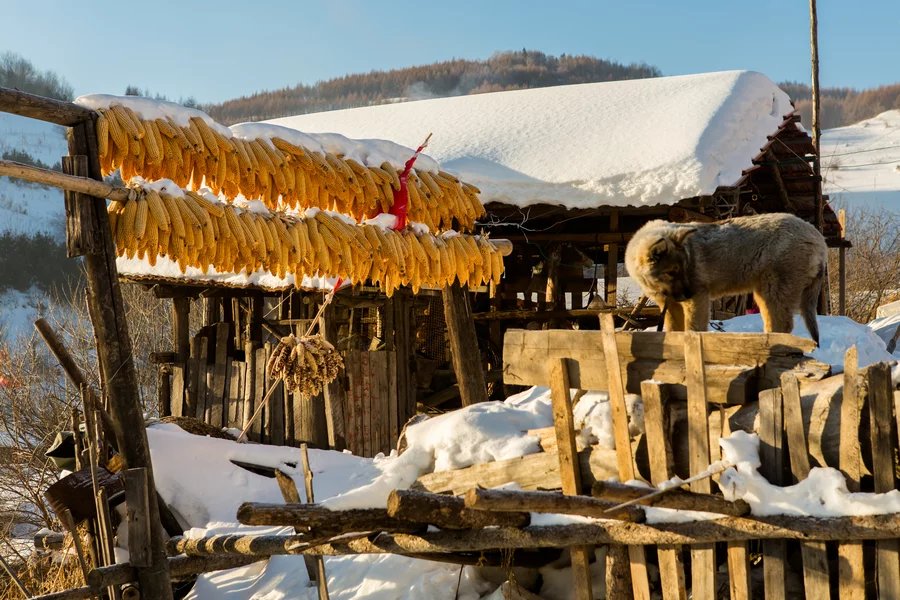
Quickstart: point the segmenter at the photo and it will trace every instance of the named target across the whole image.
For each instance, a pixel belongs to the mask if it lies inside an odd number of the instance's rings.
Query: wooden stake
[[[625,386],[616,338],[614,317],[612,313],[601,313],[600,318],[602,344],[606,369],[609,382],[608,391],[613,420],[613,424],[619,480],[628,481],[636,478],[636,473],[630,439],[627,411],[625,401]],[[628,552],[632,584],[632,592],[636,600],[649,600],[650,594],[645,554],[643,548],[635,546],[628,548]]]
[[[300,448],[305,485],[306,496],[307,502],[311,504],[315,502],[314,498],[313,475],[309,461],[307,443],[302,443]],[[315,557],[316,569],[316,579],[318,595],[319,600],[329,600],[327,584],[327,577],[324,566],[324,560],[322,556]]]
[[[667,447],[668,438],[665,415],[664,394],[665,389],[662,384],[644,380],[641,384],[642,397],[644,408],[644,420],[651,474],[651,482],[656,486],[670,478],[669,466],[670,462]],[[684,567],[681,560],[681,548],[677,546],[659,546],[657,550],[660,573],[660,581],[663,600],[687,600],[684,572]]]
[[[566,363],[566,359],[557,359],[551,367],[550,385],[554,424],[556,431],[563,494],[576,495],[580,492],[580,471],[575,443],[575,435],[570,392]],[[593,549],[585,546],[573,546],[570,551],[574,583],[574,597],[578,600],[589,600],[593,598],[590,568],[590,559]]]
[[[858,492],[862,471],[862,460],[859,439],[861,405],[865,396],[865,392],[858,365],[858,349],[854,346],[845,353],[844,370],[844,381],[840,417],[840,447],[839,468],[844,474],[848,490],[852,492]],[[865,596],[865,578],[863,570],[863,546],[861,542],[850,541],[838,544],[838,574],[840,599],[863,600]]]
[[[781,376],[783,403],[784,421],[792,470],[794,476],[798,482],[807,478],[810,469],[809,456],[802,416],[800,388],[796,376],[791,373],[786,373]],[[824,542],[801,542],[804,578],[804,590],[806,597],[824,599],[829,598],[829,571],[826,546]]]
[[[487,400],[487,389],[468,294],[468,289],[457,282],[444,287],[442,294],[445,317],[453,367],[459,386],[463,407]]]
[[[876,494],[895,490],[894,462],[892,426],[894,421],[892,413],[892,397],[893,387],[890,366],[886,363],[878,363],[868,368],[868,394],[874,482]],[[896,540],[884,540],[876,543],[876,565],[879,598],[900,599],[900,542]]]

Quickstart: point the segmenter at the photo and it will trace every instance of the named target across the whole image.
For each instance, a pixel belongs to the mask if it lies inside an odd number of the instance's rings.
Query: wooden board
[[[254,411],[259,410],[259,406],[266,394],[266,366],[267,356],[265,347],[260,347],[255,350],[255,372]],[[250,429],[251,439],[255,438],[255,441],[263,442],[263,421],[265,410],[264,408],[260,417],[255,420]]]
[[[172,367],[172,378],[171,391],[170,408],[172,416],[184,416],[185,391],[185,369],[183,365],[175,363]]]
[[[689,436],[689,464],[691,476],[707,469],[710,463],[709,427],[707,412],[708,397],[706,384],[705,363],[707,353],[706,342],[711,337],[695,332],[686,332],[683,336],[686,378],[688,394],[687,401]],[[699,544],[691,547],[692,598],[715,600],[715,544]],[[691,491],[710,494],[711,488],[709,479],[703,479],[690,484]]]
[[[207,394],[208,370],[208,337],[202,336],[199,341],[199,352],[197,355],[197,401],[195,407],[195,417],[206,422],[207,408]]]
[[[759,396],[760,411],[759,415],[760,423],[759,427],[761,472],[769,482],[775,485],[783,485],[783,437],[784,431],[782,397],[780,389],[762,391]],[[764,590],[766,599],[778,600],[786,597],[785,581],[786,573],[786,545],[784,540],[768,540],[763,543],[763,568]]]
[[[700,335],[710,347],[705,358],[710,398],[716,402],[744,403],[749,392],[755,389],[755,379],[759,373],[759,366],[768,361],[767,371],[789,370],[800,364],[822,378],[830,371],[828,366],[804,357],[802,353],[811,347],[811,341],[786,334],[739,334],[705,333]],[[504,338],[504,383],[521,385],[547,385],[550,380],[545,361],[552,358],[569,357],[569,377],[573,386],[580,389],[604,390],[608,388],[607,371],[602,352],[602,332],[586,330],[549,330],[545,331],[509,330]],[[616,338],[620,359],[627,367],[625,386],[628,392],[639,393],[641,381],[650,379],[671,384],[670,393],[674,398],[683,399],[687,398],[683,343],[687,332],[620,332]]]
[[[886,363],[878,363],[868,368],[868,394],[872,451],[872,458],[875,492],[880,493],[893,491],[896,486],[894,467],[894,449],[892,431],[894,420],[892,412],[893,390],[890,366]],[[879,598],[900,599],[900,540],[885,540],[876,542],[876,566]]]
[[[848,490],[852,492],[859,491],[860,478],[863,470],[859,438],[860,416],[861,408],[864,398],[864,391],[858,364],[857,348],[853,346],[846,351],[844,366],[844,382],[840,418],[840,448],[839,467],[845,477]],[[838,572],[839,594],[841,599],[858,600],[865,598],[865,585],[863,547],[862,542],[846,542],[838,545]]]
[[[229,359],[229,376],[227,388],[227,409],[225,419],[225,426],[241,429],[243,420],[243,378],[245,370],[245,363]]]

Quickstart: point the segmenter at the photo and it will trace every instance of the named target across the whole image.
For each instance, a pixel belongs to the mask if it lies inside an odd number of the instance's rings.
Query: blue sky
[[[486,58],[496,51],[529,48],[552,54],[588,54],[625,63],[645,62],[670,75],[732,69],[757,69],[776,81],[809,81],[808,0],[630,0],[606,1],[452,0],[448,3],[397,1],[267,1],[150,0],[146,2],[46,0],[1,0],[0,5],[0,50],[20,53],[40,68],[58,71],[79,93],[122,93],[129,83],[175,99],[191,96],[207,102],[354,73],[428,63],[453,58]],[[821,80],[823,86],[871,87],[900,81],[900,0],[819,0]]]

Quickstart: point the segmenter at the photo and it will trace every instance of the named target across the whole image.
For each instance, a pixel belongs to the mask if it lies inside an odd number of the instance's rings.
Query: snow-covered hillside
[[[0,235],[7,232],[25,234],[48,233],[61,240],[64,234],[64,212],[62,192],[55,188],[37,185],[0,176]],[[12,151],[25,152],[33,159],[48,165],[58,163],[67,150],[65,128],[31,119],[0,112],[0,156]]]
[[[870,207],[876,210],[884,207],[900,214],[900,110],[891,110],[853,125],[824,131],[822,137],[822,168],[825,184],[825,193],[830,195],[832,204],[838,207]]]

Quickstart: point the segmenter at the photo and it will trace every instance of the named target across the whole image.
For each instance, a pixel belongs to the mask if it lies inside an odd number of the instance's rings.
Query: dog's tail
[[[801,298],[801,309],[803,318],[809,332],[813,340],[819,345],[819,332],[816,317],[819,297],[825,276],[826,267],[823,262],[819,267],[817,275],[807,287],[803,290]]]

